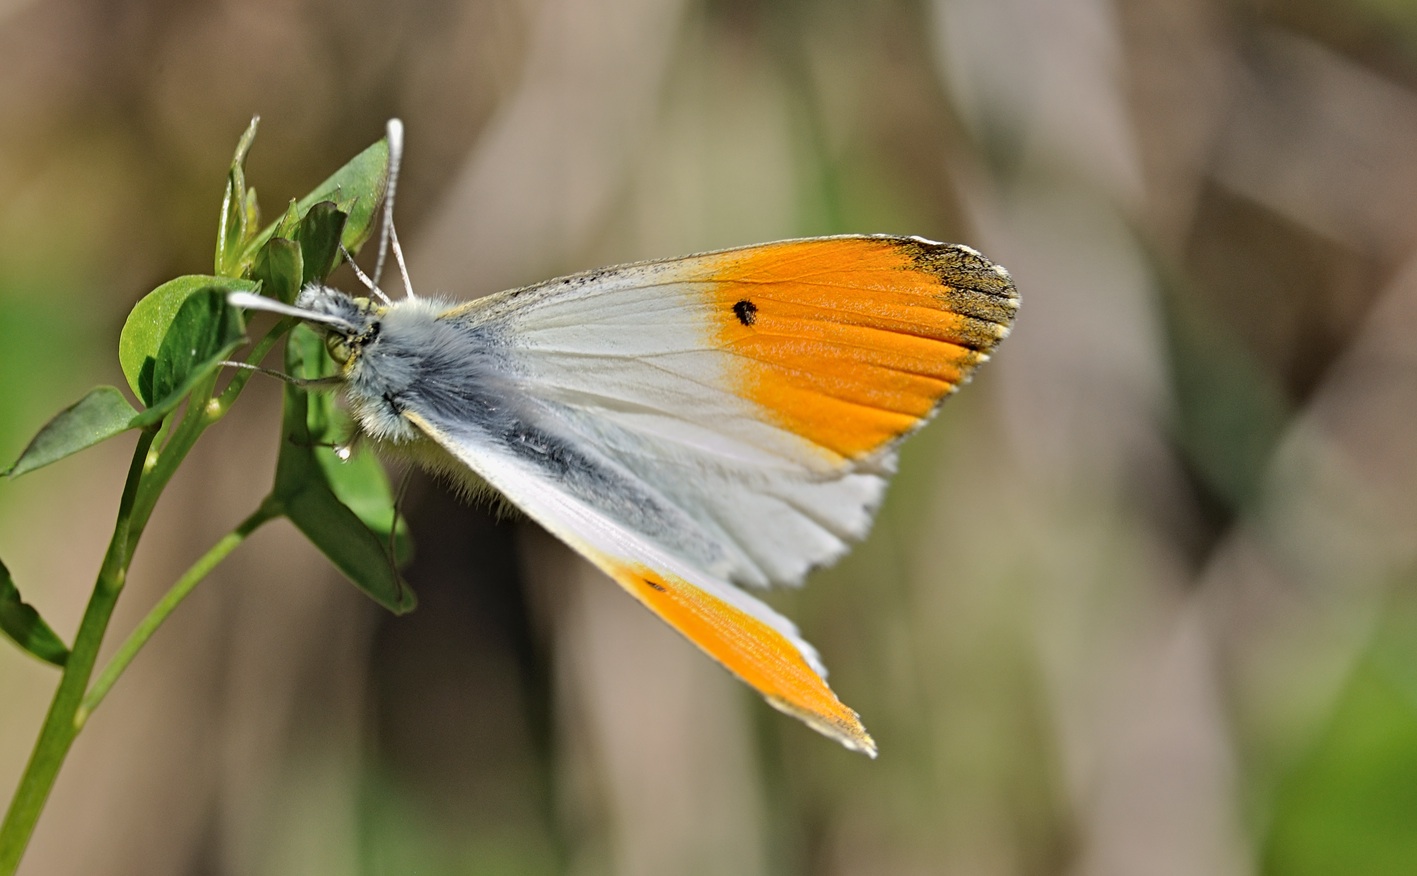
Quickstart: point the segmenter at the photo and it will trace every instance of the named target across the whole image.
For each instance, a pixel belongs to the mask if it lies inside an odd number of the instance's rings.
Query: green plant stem
[[[295,320],[287,318],[280,321],[274,326],[253,346],[252,351],[245,360],[248,365],[258,365],[295,324]],[[250,379],[256,372],[239,369],[232,377],[227,387],[219,397],[218,402],[222,414],[232,405]]]
[[[225,409],[213,403],[210,397],[216,378],[214,373],[195,389],[188,403],[181,421],[171,433],[166,444],[145,462],[143,489],[139,493],[132,510],[132,517],[128,533],[128,546],[130,554],[141,536],[163,490],[204,430],[223,416]]]
[[[179,580],[132,633],[90,689],[89,684],[112,613],[125,582],[132,555],[163,490],[202,433],[225,415],[244,387],[249,373],[238,373],[219,399],[211,398],[217,377],[215,373],[193,390],[181,421],[174,428],[170,416],[160,425],[142,431],[128,473],[112,538],[58,687],[28,763],[0,828],[0,876],[14,876],[65,758],[84,723],[154,632],[206,575],[259,526],[282,513],[277,503],[269,499],[239,526],[210,549]],[[274,327],[253,350],[253,358],[263,358],[290,327],[288,321]],[[154,450],[159,434],[167,439]]]
[[[194,390],[179,424],[170,431],[170,438],[155,455],[146,476],[144,488],[137,501],[129,534],[129,549],[135,546],[150,517],[163,490],[202,433],[225,416],[245,386],[252,372],[238,372],[219,398],[211,397],[218,376],[215,372]],[[252,361],[260,361],[295,323],[289,319],[274,326],[256,345],[251,356]]]
[[[0,828],[0,876],[13,876],[62,765],[80,727],[75,719],[87,689],[112,612],[124,584],[131,555],[130,527],[156,429],[141,431],[125,483],[114,531],[96,582],[57,689],[29,761]]]
[[[268,521],[280,516],[281,512],[277,504],[269,499],[233,530],[217,542],[184,573],[132,632],[99,675],[83,700],[75,720],[81,725],[102,701],[118,678],[165,620],[205,577],[253,532]]]

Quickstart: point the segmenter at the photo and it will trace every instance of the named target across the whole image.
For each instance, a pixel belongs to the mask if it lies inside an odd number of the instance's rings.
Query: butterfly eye
[[[327,350],[334,361],[342,365],[347,363],[352,355],[352,350],[348,340],[344,336],[333,333],[327,336],[326,342]]]

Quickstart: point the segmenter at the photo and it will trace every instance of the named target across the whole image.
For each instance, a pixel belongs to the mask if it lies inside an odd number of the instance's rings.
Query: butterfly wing
[[[895,462],[898,442],[925,422],[1007,333],[1019,300],[1009,275],[968,248],[911,238],[856,236],[789,241],[585,273],[493,296],[449,311],[443,318],[477,325],[495,338],[509,375],[508,388],[532,416],[540,415],[581,444],[597,448],[690,520],[680,531],[696,535],[693,556],[714,573],[740,584],[799,583],[812,567],[832,562],[867,532]]]
[[[472,469],[538,523],[586,557],[654,613],[759,692],[773,705],[853,749],[875,756],[876,747],[855,713],[837,698],[824,681],[826,673],[814,649],[801,638],[793,624],[758,599],[666,549],[654,540],[548,476],[545,465],[507,445],[488,441],[485,434],[469,431],[460,422],[431,419],[411,409],[403,415],[462,464]]]
[[[648,607],[780,707],[855,749],[875,751],[859,720],[826,687],[823,666],[789,622],[735,584],[799,583],[811,567],[832,561],[867,532],[903,438],[924,423],[1008,332],[1018,299],[1009,275],[966,247],[898,237],[840,237],[791,241],[589,272],[491,296],[441,313],[437,319],[476,339],[486,352],[476,370],[478,388],[410,404],[403,413],[426,435],[559,537],[585,555]],[[466,416],[468,404],[481,406],[479,416]]]

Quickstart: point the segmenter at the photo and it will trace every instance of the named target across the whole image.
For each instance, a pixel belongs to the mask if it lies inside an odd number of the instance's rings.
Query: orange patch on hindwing
[[[759,618],[676,576],[656,572],[638,564],[621,564],[603,557],[598,560],[603,569],[653,612],[752,687],[759,691],[770,703],[851,748],[874,756],[877,748],[855,712],[841,702],[790,641]]]
[[[1007,274],[967,248],[909,238],[846,237],[784,242],[723,253],[706,278],[712,285],[716,346],[736,354],[737,393],[758,405],[778,424],[830,452],[849,459],[865,456],[916,427],[961,383],[1007,333],[1017,307],[1017,294]]]

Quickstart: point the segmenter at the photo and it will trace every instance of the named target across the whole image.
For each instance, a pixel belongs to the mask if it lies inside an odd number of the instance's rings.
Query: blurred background
[[[912,443],[873,534],[848,560],[771,601],[797,620],[881,745],[878,762],[851,754],[774,711],[534,526],[464,506],[433,484],[415,479],[406,502],[419,553],[408,573],[422,606],[404,620],[382,614],[282,523],[260,532],[202,586],[143,653],[79,738],[21,870],[29,874],[1395,874],[1417,870],[1417,6],[1402,0],[1247,2],[1152,0],[786,0],[481,0],[477,2],[0,0],[0,455],[7,463],[51,414],[98,382],[122,385],[115,340],[129,307],[171,275],[209,272],[225,169],[250,115],[263,117],[247,171],[271,217],[402,117],[409,134],[398,212],[418,291],[464,298],[597,265],[839,231],[910,233],[971,244],[1011,269],[1024,300],[1016,331],[978,378]],[[0,553],[24,593],[67,638],[76,626],[110,531],[131,435],[0,487]],[[206,436],[158,509],[109,635],[113,646],[190,562],[249,512],[267,489],[276,446],[279,386],[256,381],[235,414]],[[0,794],[9,799],[58,674],[0,645]]]

